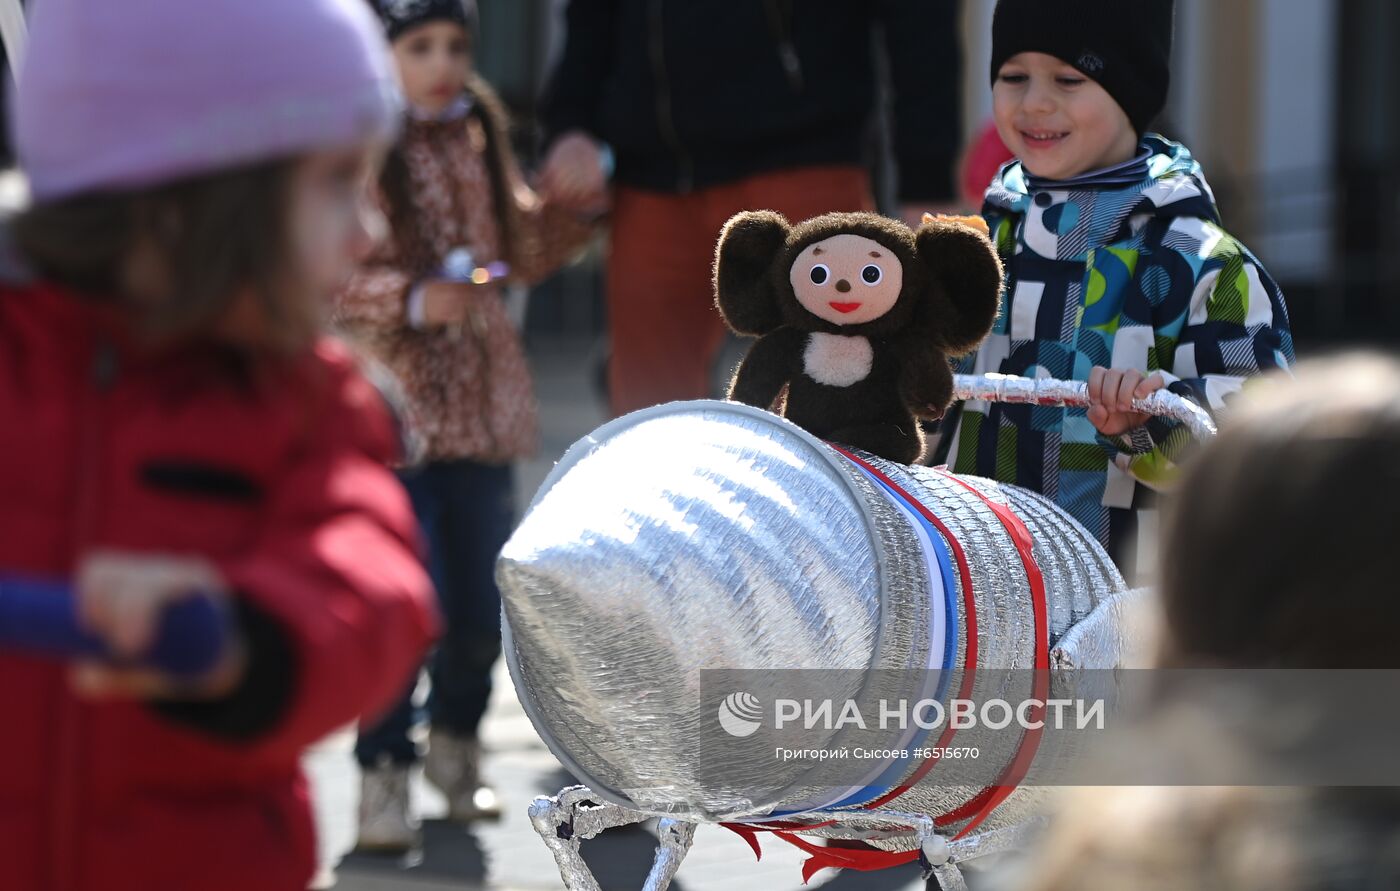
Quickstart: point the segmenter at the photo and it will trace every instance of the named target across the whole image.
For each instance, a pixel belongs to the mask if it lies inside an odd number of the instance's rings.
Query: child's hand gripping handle
[[[1088,408],[1091,404],[1087,384],[1081,381],[1067,381],[1045,378],[1035,379],[1009,375],[988,373],[981,375],[955,375],[954,398],[958,400],[977,400],[1015,404]],[[1216,424],[1208,412],[1190,400],[1165,390],[1158,390],[1147,397],[1133,400],[1133,409],[1153,416],[1166,417],[1181,422],[1197,440],[1206,441],[1216,436]]]
[[[204,676],[220,664],[232,639],[232,619],[226,607],[212,598],[195,593],[171,603],[164,609],[153,644],[134,663],[116,660],[105,641],[85,630],[79,622],[76,597],[70,583],[0,577],[0,649],[14,649],[61,658],[86,658],[110,661],[121,666],[148,668],[178,678],[195,679]]]

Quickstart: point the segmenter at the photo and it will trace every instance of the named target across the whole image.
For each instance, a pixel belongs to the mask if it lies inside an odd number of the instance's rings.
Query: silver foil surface
[[[928,568],[910,522],[849,458],[780,417],[735,403],[699,401],[649,408],[609,423],[572,446],[542,487],[498,561],[508,664],[527,713],[556,757],[601,798],[634,810],[692,821],[750,820],[827,805],[829,790],[811,780],[802,762],[714,766],[725,747],[715,717],[697,708],[704,669],[857,669],[833,674],[845,687],[826,692],[863,703],[909,695],[909,691],[887,689],[900,672],[867,673],[876,669],[922,669],[929,652]],[[988,505],[945,472],[859,455],[938,517],[966,551],[978,624],[977,668],[1032,668],[1036,657],[1030,585],[1011,537]],[[966,479],[985,496],[1009,506],[1033,534],[1035,558],[1045,580],[1051,648],[1068,640],[1073,651],[1058,664],[1071,667],[1111,667],[1116,653],[1111,611],[1100,609],[1126,587],[1101,547],[1061,509],[1033,493],[981,479]],[[922,782],[888,803],[891,810],[936,815],[951,812],[981,790]],[[977,674],[971,698],[1029,696],[1028,675]],[[1022,820],[1037,803],[1035,789],[1013,793],[982,826],[989,828]],[[1075,636],[1075,626],[1095,614],[1094,634]],[[958,621],[966,623],[961,577],[957,579]],[[978,745],[975,731],[960,731],[956,745]],[[955,665],[964,664],[966,637],[960,633]],[[840,744],[840,729],[812,745]],[[983,751],[1009,764],[1013,751]],[[1026,685],[1026,689],[988,689],[993,683]]]

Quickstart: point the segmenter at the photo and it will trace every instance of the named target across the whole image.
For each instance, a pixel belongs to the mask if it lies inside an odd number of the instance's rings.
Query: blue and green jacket
[[[1019,161],[1005,166],[987,192],[983,211],[1006,268],[1004,299],[992,333],[976,353],[964,359],[958,371],[1086,380],[1093,365],[1162,372],[1172,390],[1215,412],[1227,402],[1249,376],[1294,362],[1293,347],[1283,294],[1256,258],[1221,227],[1213,196],[1198,165],[1185,147],[1151,134],[1142,143],[1150,152],[1146,176],[1129,186],[1032,189]],[[1173,422],[1156,419],[1122,437],[1105,438],[1087,421],[1086,410],[969,402],[948,418],[949,464],[956,472],[982,475],[1039,491],[1058,503],[1099,539],[1120,564],[1135,562],[1127,551],[1154,490],[1168,481],[1181,454],[1190,445],[1188,433]]]

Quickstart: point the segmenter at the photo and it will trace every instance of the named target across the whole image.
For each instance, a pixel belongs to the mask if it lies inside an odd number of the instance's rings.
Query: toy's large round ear
[[[990,239],[984,233],[961,223],[936,219],[924,223],[915,234],[917,258],[928,270],[932,284],[920,308],[918,325],[954,356],[976,348],[990,331],[999,307],[1003,271],[1000,259]]]
[[[713,274],[716,303],[726,323],[738,334],[760,337],[782,325],[781,311],[771,267],[787,238],[790,230],[788,222],[782,215],[772,211],[750,211],[737,214],[725,224],[719,240]]]

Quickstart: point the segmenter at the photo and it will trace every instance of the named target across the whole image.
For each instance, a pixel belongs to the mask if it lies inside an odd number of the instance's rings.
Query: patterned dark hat
[[[371,0],[371,4],[383,23],[389,39],[393,41],[407,31],[432,21],[439,20],[451,21],[475,33],[478,21],[478,13],[475,0]]]

